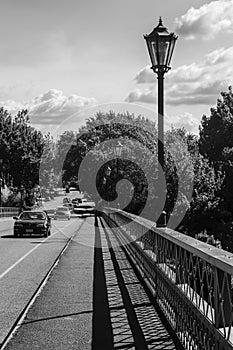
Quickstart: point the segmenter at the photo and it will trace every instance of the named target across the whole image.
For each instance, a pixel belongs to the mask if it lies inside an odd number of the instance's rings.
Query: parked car
[[[61,206],[57,207],[54,213],[54,218],[55,220],[60,219],[66,219],[70,220],[71,216],[71,213],[69,208],[65,206]]]
[[[95,212],[95,203],[92,201],[88,201],[84,198],[75,203],[74,204],[73,212],[76,214],[88,215],[96,213]]]
[[[50,218],[45,211],[33,210],[29,210],[31,211],[24,211],[17,217],[13,217],[15,220],[14,226],[13,233],[15,237],[19,236],[23,236],[24,234],[37,235],[42,235],[45,237],[49,236],[51,233],[51,220]]]

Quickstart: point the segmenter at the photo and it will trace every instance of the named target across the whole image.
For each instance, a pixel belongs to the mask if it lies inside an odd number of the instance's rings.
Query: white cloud
[[[198,134],[198,128],[201,122],[190,113],[186,112],[185,114],[177,116],[165,116],[165,128],[166,130],[171,128],[172,127],[178,128],[182,128],[184,127],[188,132],[192,132],[193,133]]]
[[[197,9],[191,8],[182,16],[178,20],[178,17],[175,21],[176,25],[175,32],[187,38],[194,39],[198,36],[202,36],[204,39],[208,39],[213,38],[220,32],[229,33],[233,33],[233,0],[219,0],[217,1],[213,1],[208,4],[204,4],[204,5]]]
[[[156,98],[156,92],[154,87],[152,85],[151,87],[144,90],[137,89],[129,94],[127,98],[126,97],[126,102],[133,102],[138,101],[148,103],[154,103]]]
[[[232,84],[233,78],[233,46],[226,49],[222,48],[213,51],[209,53],[204,57],[203,61],[181,66],[170,71],[166,76],[166,87],[165,91],[166,97],[166,103],[172,105],[189,105],[204,104],[208,105],[215,104],[217,99],[220,95],[220,91],[226,91],[228,86]],[[153,85],[147,66],[137,74],[135,79],[138,84],[142,83],[148,83],[146,89],[142,87],[138,87],[136,91],[131,92],[126,99],[129,102],[137,102],[156,103],[156,93],[155,89],[157,85],[154,81]]]
[[[151,70],[149,65],[139,71],[136,76],[135,79],[138,84],[143,83],[153,83],[157,80],[156,79],[154,72]]]
[[[93,98],[88,98],[80,96],[74,94],[68,97],[64,95],[62,91],[54,89],[50,89],[50,90],[34,98],[33,100],[22,103],[16,102],[12,100],[0,101],[0,105],[7,109],[7,110],[13,114],[17,113],[17,111],[24,109],[28,109],[30,117],[32,124],[43,125],[50,124],[58,125],[71,115],[78,112],[87,107],[92,106],[96,104],[96,100]]]

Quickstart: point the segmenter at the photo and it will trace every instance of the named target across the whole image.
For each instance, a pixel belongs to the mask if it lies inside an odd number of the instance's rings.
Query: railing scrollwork
[[[105,220],[114,224],[119,233],[118,235],[128,251],[128,254],[145,281],[154,297],[156,303],[160,308],[185,349],[203,349],[220,350],[233,349],[233,254],[167,228],[157,228],[148,221],[122,211],[109,209],[103,213]]]

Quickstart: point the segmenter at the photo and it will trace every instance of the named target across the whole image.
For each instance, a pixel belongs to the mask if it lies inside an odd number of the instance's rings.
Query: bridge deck
[[[100,218],[94,226],[94,218],[86,218],[76,236],[62,257],[59,263],[53,271],[47,283],[27,314],[23,322],[12,339],[6,344],[6,349],[25,350],[29,349],[84,350],[136,349],[140,350],[149,349],[164,349],[171,350],[177,348],[170,334],[166,329],[129,262],[122,248],[117,243],[116,239],[111,230]]]

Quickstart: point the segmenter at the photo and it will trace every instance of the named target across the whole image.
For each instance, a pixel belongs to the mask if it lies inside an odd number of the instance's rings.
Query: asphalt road
[[[52,228],[51,237],[45,238],[40,236],[17,238],[13,237],[13,219],[0,220],[0,344],[6,336],[15,321],[25,306],[59,254],[69,239],[77,231],[83,220],[79,218],[73,218],[69,221],[52,221]],[[57,199],[60,203],[61,198]]]
[[[4,347],[4,350],[25,350],[44,349],[69,350],[73,349],[80,350],[91,350],[92,336],[92,320],[93,310],[92,299],[93,291],[92,287],[93,281],[93,270],[94,222],[93,216],[83,220],[79,230],[77,230],[72,240],[54,269],[45,285],[30,307],[25,317],[14,335]],[[77,237],[82,244],[78,243]]]

